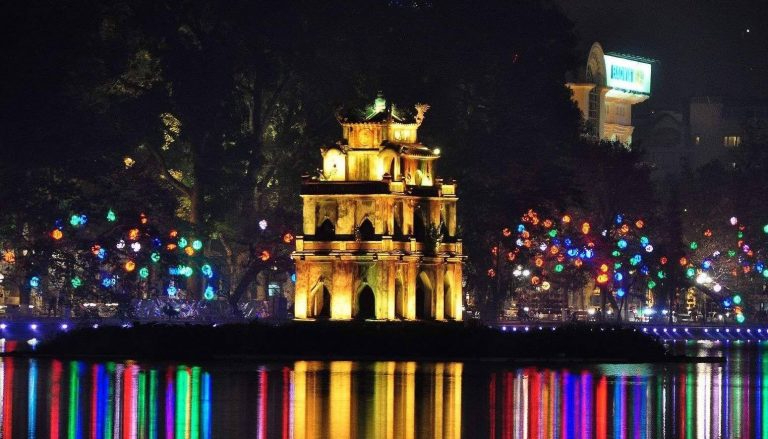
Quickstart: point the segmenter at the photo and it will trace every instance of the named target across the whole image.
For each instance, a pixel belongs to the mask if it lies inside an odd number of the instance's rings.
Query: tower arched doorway
[[[362,241],[370,241],[375,240],[375,231],[374,227],[369,218],[365,218],[360,225],[359,228],[360,237]]]
[[[451,271],[446,271],[444,278],[444,285],[443,289],[444,293],[444,317],[447,319],[455,319],[455,303],[452,291]]]
[[[432,308],[431,308],[433,288],[430,280],[426,273],[422,272],[418,276],[416,284],[415,311],[416,319],[422,320],[430,318],[432,315]]]
[[[335,235],[335,227],[332,221],[327,217],[319,226],[316,231],[316,238],[320,240],[332,240]]]
[[[358,310],[356,318],[360,320],[371,319],[376,319],[375,304],[375,296],[370,286],[364,285],[358,294]]]
[[[413,232],[414,236],[418,242],[424,242],[426,238],[426,227],[425,223],[424,218],[420,210],[418,208],[414,211],[413,228]]]
[[[312,302],[311,304],[312,316],[319,319],[329,319],[331,315],[330,313],[331,307],[331,296],[329,290],[323,284],[316,286],[312,295]]]
[[[402,280],[400,276],[398,276],[395,281],[395,318],[406,318],[406,306],[405,299],[404,288]]]

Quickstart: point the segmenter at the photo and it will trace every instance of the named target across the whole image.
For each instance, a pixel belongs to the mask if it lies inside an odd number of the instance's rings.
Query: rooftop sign
[[[651,65],[647,63],[609,55],[604,56],[606,69],[607,83],[608,87],[646,94],[650,95],[651,75]]]

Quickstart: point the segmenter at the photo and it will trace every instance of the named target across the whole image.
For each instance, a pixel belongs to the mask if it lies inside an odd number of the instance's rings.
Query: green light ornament
[[[204,298],[207,300],[211,300],[214,298],[215,294],[214,290],[212,286],[207,286],[204,293]]]
[[[192,248],[197,251],[199,251],[203,246],[203,245],[202,241],[198,240],[194,240],[192,243]]]
[[[732,300],[735,305],[738,305],[742,303],[742,298],[741,296],[737,294],[738,295],[734,295]]]
[[[660,280],[661,279],[665,278],[665,272],[663,271],[659,271],[657,272],[657,276]]]
[[[766,224],[765,226],[764,224],[763,231],[764,233],[768,234],[768,224]]]
[[[617,250],[615,250],[612,252],[612,256],[617,257],[621,256],[621,252]]]
[[[557,264],[554,269],[556,273],[557,271],[558,273],[563,271],[564,267],[562,264]]]
[[[765,278],[768,278],[768,268],[766,268],[762,273]]]
[[[82,280],[78,277],[77,276],[70,280],[70,282],[72,287],[76,289],[77,288],[79,288],[82,284]]]
[[[157,252],[152,252],[150,257],[152,262],[156,263],[160,261],[161,257],[159,253]]]
[[[648,281],[647,285],[649,289],[652,289],[657,285],[655,281],[651,280],[649,281]]]
[[[178,247],[181,249],[187,247],[188,243],[187,239],[183,237],[180,237],[178,241]]]
[[[686,277],[691,278],[692,278],[695,276],[696,272],[694,268],[688,268],[686,271]]]
[[[739,231],[737,234],[737,236],[739,239],[743,238],[744,235],[743,232]]]
[[[691,250],[696,250],[698,247],[698,243],[694,241],[690,243],[690,246],[689,246]]]
[[[617,262],[615,263],[614,264],[614,270],[618,270],[622,267],[622,263],[618,262]]]
[[[117,218],[116,214],[115,213],[112,209],[109,209],[109,210],[107,213],[106,217],[109,222],[115,222]]]
[[[553,229],[548,232],[548,235],[553,238],[557,236],[557,231]]]
[[[738,313],[736,317],[736,321],[741,324],[743,324],[745,320],[745,316],[741,313]]]
[[[142,279],[146,279],[149,276],[150,272],[148,268],[146,267],[142,267],[139,271],[139,275]]]

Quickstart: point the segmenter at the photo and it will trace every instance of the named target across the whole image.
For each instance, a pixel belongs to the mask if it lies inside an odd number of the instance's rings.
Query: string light
[[[71,283],[72,288],[76,289],[80,287],[82,284],[82,279],[76,276],[70,280],[70,285]]]
[[[202,250],[203,244],[201,240],[195,239],[192,243],[192,247],[195,251],[199,251],[201,248]]]
[[[140,278],[145,279],[149,276],[150,272],[148,268],[147,267],[143,267],[139,270],[139,274]]]
[[[108,222],[114,222],[117,220],[117,216],[113,210],[111,209],[109,209],[106,215],[106,218]]]
[[[29,281],[29,284],[31,288],[38,288],[40,284],[40,277],[36,276],[32,276]]]
[[[212,286],[207,286],[204,293],[204,298],[207,300],[211,300],[214,298],[215,294],[214,290]]]
[[[58,229],[55,229],[51,231],[50,236],[55,240],[61,240],[63,237],[63,233],[62,231]]]
[[[85,215],[78,215],[76,214],[71,216],[69,222],[71,226],[76,227],[82,226],[86,224],[87,222],[87,216]]]

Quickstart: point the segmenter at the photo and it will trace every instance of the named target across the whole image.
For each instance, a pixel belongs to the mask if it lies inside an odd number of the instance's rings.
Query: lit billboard
[[[650,95],[651,77],[651,65],[647,63],[617,57],[609,55],[604,55],[606,69],[607,83],[608,87],[646,94]]]

